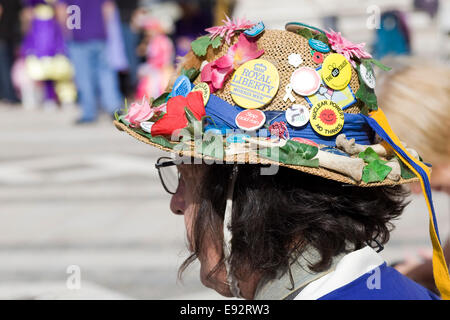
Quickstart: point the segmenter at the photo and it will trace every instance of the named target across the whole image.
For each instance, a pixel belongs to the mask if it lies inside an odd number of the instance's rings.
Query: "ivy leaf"
[[[212,41],[211,39],[211,44],[214,49],[216,49],[220,47],[222,43],[223,38],[219,36],[215,37]]]
[[[134,131],[139,134],[147,138],[152,142],[167,148],[173,149],[175,145],[167,140],[165,137],[161,136],[157,136],[153,137],[151,134],[144,131],[140,129],[135,129]]]
[[[281,147],[281,149],[286,151],[287,154],[292,153],[299,154],[303,159],[308,160],[312,159],[316,156],[318,152],[318,148],[314,146],[298,142],[292,140],[288,140],[285,146]]]
[[[319,167],[319,159],[311,159],[316,156],[318,152],[318,148],[310,145],[305,144],[290,140],[289,139],[284,147],[267,148],[260,150],[258,150],[258,154],[266,158],[268,158],[277,162],[281,162],[286,164],[307,166],[310,167]]]
[[[214,158],[223,159],[224,155],[224,149],[223,140],[222,136],[217,134],[211,133],[206,133],[203,137],[203,141],[201,150],[201,154],[209,156]]]
[[[377,160],[381,160],[380,159],[378,155],[371,147],[369,147],[364,151],[359,153],[358,157],[362,159],[367,163],[370,163]]]
[[[386,161],[378,160],[374,160],[369,164],[365,166],[363,170],[362,179],[365,183],[378,182],[384,181],[384,180],[390,172],[392,168],[384,164],[385,162]]]
[[[170,95],[168,94],[170,93],[166,92],[162,94],[157,98],[153,101],[152,106],[153,107],[157,107],[161,105],[166,102],[167,98]]]
[[[356,96],[359,100],[363,101],[368,108],[369,109],[374,111],[378,109],[377,100],[376,94],[375,94],[374,90],[368,87],[364,82],[360,74],[360,70],[357,66],[357,70],[359,74],[359,80],[360,86],[356,94]]]
[[[194,53],[198,56],[205,56],[207,52],[207,49],[211,43],[211,41],[208,35],[206,35],[198,38],[191,43],[191,47]]]
[[[398,156],[395,156],[400,165],[401,173],[401,177],[404,179],[411,179],[416,177],[416,175],[402,162]]]
[[[185,114],[188,121],[188,125],[186,128],[189,132],[194,140],[199,137],[194,136],[197,134],[197,135],[202,133],[202,122],[198,120],[197,119],[189,108],[185,107]]]
[[[196,55],[201,57],[206,55],[208,47],[211,45],[214,49],[216,49],[220,47],[222,43],[223,38],[221,37],[217,37],[212,40],[211,40],[209,35],[205,35],[205,36],[200,37],[195,40],[191,43],[191,47],[193,51]]]
[[[302,28],[297,30],[297,34],[298,34],[309,40],[309,39],[313,38],[313,34],[311,30],[307,28]]]
[[[315,39],[323,42],[328,45],[329,45],[328,39],[326,35],[320,32],[316,34],[312,37]]]
[[[198,69],[194,68],[187,69],[187,70],[183,68],[181,72],[181,75],[184,75],[188,77],[191,82],[194,82],[196,78],[197,78],[200,73],[200,71]]]

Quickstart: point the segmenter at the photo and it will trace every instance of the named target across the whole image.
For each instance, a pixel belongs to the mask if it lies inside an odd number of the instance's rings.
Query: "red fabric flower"
[[[206,115],[204,106],[202,93],[199,91],[194,91],[189,93],[187,97],[179,96],[175,96],[168,100],[167,105],[166,114],[151,127],[151,132],[152,136],[156,136],[160,135],[165,136],[171,136],[174,131],[180,129],[184,128],[188,125],[188,121],[186,117],[184,108],[187,107],[191,110],[195,117],[199,120]]]

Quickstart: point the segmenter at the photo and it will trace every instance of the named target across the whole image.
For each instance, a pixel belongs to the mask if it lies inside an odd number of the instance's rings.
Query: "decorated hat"
[[[183,156],[206,159],[224,163],[274,164],[355,186],[368,187],[396,185],[417,181],[421,182],[429,207],[433,246],[435,250],[435,277],[445,285],[437,285],[442,294],[450,296],[450,281],[440,245],[429,184],[430,165],[424,163],[413,147],[401,142],[391,129],[377,102],[375,91],[376,81],[373,68],[390,70],[364,50],[364,44],[355,44],[344,38],[340,32],[326,31],[297,22],[287,23],[284,30],[266,30],[263,22],[253,23],[244,19],[232,20],[228,18],[223,25],[206,29],[207,34],[192,41],[190,52],[183,58],[171,83],[163,95],[132,103],[116,115],[115,126],[139,140],[157,148]]]

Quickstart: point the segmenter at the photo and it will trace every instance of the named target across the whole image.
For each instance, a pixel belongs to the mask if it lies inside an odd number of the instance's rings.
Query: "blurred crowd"
[[[205,28],[213,24],[213,14],[216,4],[212,1],[67,0],[0,0],[0,99],[4,102],[21,105],[29,109],[37,108],[52,109],[77,103],[81,109],[81,116],[76,120],[77,124],[96,122],[101,110],[112,116],[114,112],[123,106],[125,99],[139,99],[158,96],[165,89],[174,65],[176,56],[183,56],[190,48],[190,42],[203,32]]]
[[[54,109],[62,106],[76,104],[80,106],[81,115],[75,122],[79,124],[95,122],[101,111],[111,115],[125,104],[125,98],[132,100],[159,96],[167,85],[177,57],[185,55],[190,48],[190,42],[203,33],[205,28],[219,23],[227,15],[241,14],[252,1],[220,0],[179,0],[175,1],[153,0],[0,0],[0,99],[6,102],[20,104],[29,109],[37,108]],[[411,54],[411,35],[405,15],[400,10],[383,10],[380,17],[380,28],[374,30],[373,43],[369,44],[376,59],[389,55]],[[414,1],[415,9],[425,11],[432,17],[437,13],[439,1]],[[326,16],[322,22],[325,27],[339,30],[339,18]]]

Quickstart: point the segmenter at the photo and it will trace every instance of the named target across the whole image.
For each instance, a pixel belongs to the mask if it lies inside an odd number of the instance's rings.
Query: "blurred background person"
[[[144,23],[144,38],[142,44],[140,45],[142,53],[146,55],[147,61],[139,67],[139,83],[137,88],[136,97],[138,99],[154,97],[157,97],[163,93],[173,72],[174,52],[174,47],[172,41],[167,35],[161,23],[156,18],[148,17]]]
[[[19,0],[0,0],[0,100],[9,103],[14,103],[18,102],[12,83],[11,74],[11,69],[13,64],[15,52],[20,41],[20,19],[19,19],[21,8],[21,4]]]
[[[21,49],[21,59],[24,59],[24,71],[29,78],[33,81],[38,82],[42,85],[43,92],[44,108],[49,109],[54,109],[61,102],[72,103],[75,99],[75,95],[74,88],[71,82],[73,71],[70,61],[66,56],[67,52],[63,35],[62,29],[56,18],[53,0],[23,0],[24,7],[23,20],[25,34]],[[29,97],[29,91],[19,84],[25,105],[29,107],[31,102],[35,106],[41,102],[35,101],[37,97]]]
[[[432,164],[431,187],[433,192],[442,192],[447,194],[448,204],[450,202],[450,69],[446,64],[427,61],[419,58],[398,57],[394,58],[390,57],[383,60],[386,65],[393,67],[391,71],[384,73],[380,73],[377,79],[377,93],[379,105],[386,114],[393,129],[401,139],[407,139],[410,144],[416,146],[419,154],[423,157],[424,161]],[[419,283],[436,292],[432,270],[431,253],[423,255],[422,261],[405,260],[395,266],[398,270]],[[444,254],[449,265],[450,259],[450,237],[440,239],[444,245]],[[413,193],[420,194],[422,190],[418,182],[410,186]],[[418,129],[413,132],[409,130],[412,126]],[[450,219],[450,211],[445,218]]]
[[[138,0],[116,0],[116,4],[120,15],[120,23],[124,46],[126,56],[128,64],[127,70],[123,71],[119,74],[120,80],[120,86],[122,94],[128,97],[132,96],[137,86],[137,72],[139,61],[136,50],[139,43],[140,35],[139,29],[132,23],[133,17],[138,12]]]
[[[119,82],[118,75],[113,65],[114,59],[111,55],[116,55],[119,53],[108,49],[108,37],[107,30],[108,24],[116,18],[116,8],[114,2],[110,0],[61,0],[59,11],[61,15],[61,21],[66,21],[67,17],[67,6],[75,5],[79,7],[81,15],[80,20],[80,28],[67,29],[68,43],[70,58],[75,68],[75,79],[79,94],[79,102],[81,107],[82,113],[81,117],[76,121],[76,124],[82,124],[95,122],[98,117],[97,98],[100,97],[101,107],[112,117],[115,111],[123,106],[123,102],[119,87]]]

